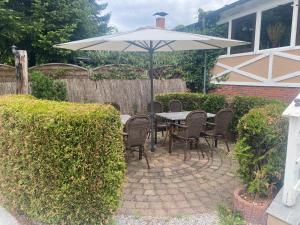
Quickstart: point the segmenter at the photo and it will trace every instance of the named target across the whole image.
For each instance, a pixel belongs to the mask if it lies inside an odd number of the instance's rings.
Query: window
[[[223,24],[217,25],[216,27],[216,31],[211,34],[208,35],[212,35],[218,37],[224,38],[228,38],[228,33],[229,23],[225,23]],[[227,49],[221,49],[220,52],[221,55],[223,55],[227,53]]]
[[[283,5],[277,7],[263,12],[262,15],[261,30],[260,45],[260,49],[266,49],[279,47],[290,46],[291,30],[292,18],[293,12],[292,1],[291,3]]]
[[[251,14],[244,17],[239,18],[232,21],[232,39],[240,40],[248,42],[252,43],[251,44],[242,46],[232,47],[231,49],[231,53],[233,54],[237,53],[250,52],[254,50],[255,29],[256,19],[256,12],[255,14]]]
[[[300,45],[300,7],[299,7],[298,8],[298,15],[297,28],[296,41],[296,45]],[[300,2],[300,0],[299,0],[298,5],[299,6]]]

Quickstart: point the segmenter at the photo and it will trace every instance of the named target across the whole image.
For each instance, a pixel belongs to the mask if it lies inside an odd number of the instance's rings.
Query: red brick
[[[265,97],[271,99],[277,99],[288,103],[292,101],[298,94],[300,92],[300,88],[288,87],[271,87],[249,86],[227,85],[223,85],[209,92],[212,93],[218,93],[233,96],[239,95],[244,96],[258,96]]]

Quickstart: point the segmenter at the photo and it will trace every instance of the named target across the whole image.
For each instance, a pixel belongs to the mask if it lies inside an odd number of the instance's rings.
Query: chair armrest
[[[216,124],[217,123],[206,122],[207,125],[210,125],[215,126]]]

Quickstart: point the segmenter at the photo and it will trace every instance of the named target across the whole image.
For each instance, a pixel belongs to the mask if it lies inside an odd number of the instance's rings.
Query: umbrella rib
[[[221,49],[222,47],[215,45],[207,43],[203,41],[195,40],[195,42],[196,42],[210,46],[216,48]]]
[[[124,52],[133,44],[129,43],[128,46],[127,46],[121,51]]]
[[[91,47],[102,44],[108,42],[106,41],[100,41],[102,42],[98,42],[98,43],[86,46],[83,47],[76,50],[83,50],[87,48]]]
[[[126,41],[126,42],[138,47],[148,51],[149,49],[139,44],[134,41]]]
[[[137,43],[138,43],[142,46],[146,48],[148,47],[141,41],[137,41]]]
[[[154,49],[156,49],[162,41],[158,41],[158,42],[154,47]]]
[[[156,50],[157,50],[161,48],[174,42],[176,41],[174,40],[175,41],[164,42],[166,43],[162,45],[157,47],[158,48],[153,49]]]
[[[174,49],[169,45],[170,44],[165,42],[167,41],[164,41],[171,50],[174,51]]]
[[[148,47],[146,48],[150,48],[150,47],[146,41],[143,41],[143,43],[146,44],[144,45]]]

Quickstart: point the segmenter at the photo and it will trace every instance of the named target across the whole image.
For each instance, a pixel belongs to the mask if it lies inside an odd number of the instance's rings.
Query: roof
[[[237,0],[236,2],[226,5],[223,7],[219,9],[214,11],[210,11],[208,15],[208,16],[213,15],[219,15],[224,12],[231,9],[236,8],[234,7],[239,6],[251,1],[253,0]],[[185,26],[183,30],[182,28],[181,31],[189,31],[194,29],[197,28],[201,30],[202,28],[202,24],[199,23],[199,21],[196,22]]]
[[[233,8],[237,6],[245,3],[250,1],[252,0],[239,0],[231,4],[227,5],[226,5],[223,7],[215,11],[216,13],[220,13],[228,10]]]

